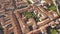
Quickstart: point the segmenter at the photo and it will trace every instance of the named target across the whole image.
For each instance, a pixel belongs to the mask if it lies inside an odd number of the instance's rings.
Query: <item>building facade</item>
[[[48,26],[51,26],[52,28],[55,28],[57,24],[59,24],[60,23],[60,18],[59,15],[56,12],[53,12],[53,11],[49,11],[46,9],[43,8],[43,6],[40,5],[38,6],[34,4],[28,4],[28,3],[26,3],[26,1],[25,1],[25,4],[24,1],[21,0],[15,0],[14,2],[17,3],[13,6],[14,7],[14,9],[10,9],[11,7],[10,6],[12,5],[12,2],[11,5],[9,4],[9,5],[7,4],[10,7],[9,10],[7,10],[5,9],[5,11],[0,15],[0,21],[1,21],[1,24],[4,29],[4,34],[49,34],[47,33],[46,29]],[[32,13],[35,14],[35,16],[37,16],[38,20],[40,20],[38,22],[31,16],[31,18],[27,18],[27,16],[29,16],[29,15],[26,15],[22,13],[27,12],[31,15]],[[27,7],[21,8],[21,6],[26,6]],[[11,0],[12,1],[12,0]],[[1,12],[2,12],[2,11]],[[34,16],[34,15],[33,15]]]

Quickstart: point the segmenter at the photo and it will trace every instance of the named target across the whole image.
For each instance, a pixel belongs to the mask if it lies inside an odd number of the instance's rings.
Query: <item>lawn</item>
[[[59,23],[56,27],[56,29],[60,29],[60,25]]]
[[[30,4],[33,4],[28,0],[26,1]]]
[[[58,29],[60,29],[60,24],[58,24],[55,28],[55,29],[58,33]]]
[[[3,29],[1,25],[1,22],[0,24],[0,30],[4,30]]]
[[[38,17],[36,17],[38,16],[31,12],[23,12],[24,15],[29,19],[30,18],[34,18],[36,22],[39,22],[40,21]]]
[[[33,14],[29,12],[23,12],[23,13],[28,19],[33,17]]]
[[[47,27],[49,28],[45,28],[47,29],[47,33],[50,34],[56,34],[58,32],[56,30],[51,28],[52,27]]]
[[[56,34],[58,32],[54,29],[52,29],[50,30],[51,34]]]
[[[49,10],[57,11],[56,6],[55,7],[52,3],[52,5],[48,7],[48,11]]]

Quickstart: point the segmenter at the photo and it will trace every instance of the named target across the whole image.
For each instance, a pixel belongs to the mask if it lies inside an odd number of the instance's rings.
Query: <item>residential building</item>
[[[56,25],[60,23],[60,16],[56,12],[50,11],[46,9],[43,6],[39,5],[38,7],[36,4],[29,4],[26,1],[24,2],[24,0],[13,0],[14,1],[10,0],[11,1],[11,4],[7,2],[9,2],[9,0],[5,1],[6,2],[7,6],[5,7],[3,10],[1,10],[1,12],[0,12],[1,14],[0,14],[0,21],[1,21],[1,24],[4,29],[4,34],[47,34],[46,28],[48,27],[51,26],[53,28],[56,27]],[[30,17],[30,15],[27,14],[27,15],[23,14],[23,12],[28,12],[32,14],[32,16]],[[5,10],[6,7],[9,8],[9,10]],[[14,7],[14,9],[13,9],[12,10],[10,9],[11,7],[13,5],[12,9]],[[36,21],[37,20],[37,18],[40,18],[38,20],[40,20],[40,21]],[[24,8],[20,6],[26,6]],[[27,18],[28,15],[30,18]],[[15,5],[13,3],[17,3]],[[48,1],[47,0],[46,1],[48,3]],[[36,16],[34,16],[35,14]],[[34,17],[32,17],[33,15]],[[31,1],[33,2],[32,0]],[[49,3],[51,3],[49,2]],[[34,18],[34,17],[36,17]],[[35,2],[35,1],[34,2]],[[4,4],[5,5],[5,4]],[[32,13],[33,13],[33,14]]]

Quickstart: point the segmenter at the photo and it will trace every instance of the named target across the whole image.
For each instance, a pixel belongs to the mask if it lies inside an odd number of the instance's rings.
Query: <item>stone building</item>
[[[11,10],[10,7],[11,8],[10,6],[13,4],[11,2],[11,5],[9,3],[8,5],[10,8],[8,9],[10,10],[5,10],[3,13],[1,10],[2,14],[0,14],[2,16],[0,18],[1,24],[4,29],[4,34],[47,34],[46,28],[49,26],[51,26],[53,29],[59,22],[60,24],[60,19],[59,15],[55,12],[51,11],[46,10],[48,9],[42,8],[44,7],[40,5],[38,6],[34,4],[30,4],[30,5],[25,1],[24,3],[24,0],[23,1],[21,0],[16,0],[13,2],[17,3],[13,6],[15,8]],[[33,17],[29,18],[27,18],[27,16],[22,13],[24,12],[30,12],[32,14],[33,12],[36,16],[37,14],[37,17],[40,19],[37,19],[41,21],[36,22],[36,21]],[[19,8],[23,5],[23,6],[27,6],[23,8]],[[10,0],[8,0],[8,1],[9,1]],[[13,0],[11,0],[11,1],[12,1]],[[15,1],[16,1],[17,2],[15,2]],[[21,2],[20,3],[20,1],[21,1]],[[16,9],[16,7],[17,7],[17,8]],[[57,24],[57,22],[58,22],[58,23]]]

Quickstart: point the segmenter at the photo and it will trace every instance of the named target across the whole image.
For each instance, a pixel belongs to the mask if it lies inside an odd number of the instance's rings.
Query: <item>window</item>
[[[33,27],[31,26],[29,26],[30,31],[34,30],[33,29]]]
[[[0,19],[2,17],[7,17],[4,15],[0,15]]]
[[[1,4],[0,7],[1,8],[2,8]]]
[[[21,5],[20,9],[21,8],[24,8],[28,6],[26,5]]]
[[[12,27],[12,24],[10,24],[6,27],[8,28]]]
[[[41,30],[40,32],[39,30],[38,34],[42,34]]]
[[[17,2],[21,2],[23,0],[17,0]]]
[[[6,17],[5,20],[7,21],[11,19]]]
[[[9,34],[14,34],[14,32],[10,32]]]
[[[58,10],[60,11],[60,3],[58,6]]]

